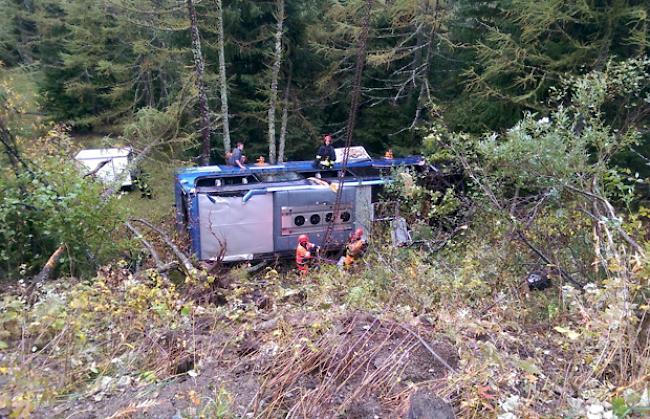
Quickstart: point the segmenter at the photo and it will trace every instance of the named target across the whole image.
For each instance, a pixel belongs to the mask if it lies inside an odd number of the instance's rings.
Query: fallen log
[[[132,224],[127,221],[125,225],[135,236],[143,245],[147,250],[150,254],[156,266],[156,271],[162,275],[166,279],[166,273],[172,269],[176,268],[178,266],[178,262],[174,261],[169,263],[163,263],[158,253],[155,248],[150,242],[145,239],[143,234],[136,228]]]
[[[143,245],[147,250],[150,254],[154,261],[157,269],[160,269],[163,265],[159,256],[153,245],[146,240],[141,232],[130,223],[127,221],[125,225],[135,236]]]

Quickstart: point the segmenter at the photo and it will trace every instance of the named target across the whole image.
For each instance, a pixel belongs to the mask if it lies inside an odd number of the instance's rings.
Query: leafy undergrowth
[[[612,327],[619,317],[602,287],[588,286],[582,291],[562,284],[534,293],[517,285],[519,273],[484,264],[489,260],[507,260],[508,248],[478,247],[457,257],[453,249],[441,259],[425,262],[418,250],[372,250],[363,265],[350,275],[325,265],[306,280],[268,268],[252,279],[240,268],[199,282],[191,278],[175,285],[152,271],[131,272],[120,262],[100,270],[92,283],[64,280],[42,286],[17,286],[5,295],[1,310],[0,412],[16,417],[174,417],[278,417],[393,417],[405,414],[411,394],[422,387],[450,402],[459,417],[609,417],[642,416],[648,405],[647,305],[634,307],[635,320]],[[638,267],[637,276],[647,278],[647,268]]]

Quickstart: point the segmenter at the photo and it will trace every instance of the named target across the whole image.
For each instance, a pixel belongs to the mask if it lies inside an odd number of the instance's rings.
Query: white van
[[[97,172],[96,176],[104,182],[108,184],[120,180],[122,188],[131,188],[133,185],[133,179],[129,170],[129,166],[132,156],[132,149],[129,146],[120,148],[90,149],[80,150],[74,158],[81,163],[90,171],[95,170],[99,165],[104,164]]]

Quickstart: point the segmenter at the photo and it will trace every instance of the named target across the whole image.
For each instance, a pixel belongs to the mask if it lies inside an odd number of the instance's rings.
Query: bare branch
[[[137,218],[139,219],[132,219],[131,221],[140,223],[146,226],[158,234],[165,243],[172,251],[181,263],[183,269],[185,274],[192,277],[194,267],[192,263],[189,258],[185,255],[161,229],[152,224],[148,221],[143,219]]]

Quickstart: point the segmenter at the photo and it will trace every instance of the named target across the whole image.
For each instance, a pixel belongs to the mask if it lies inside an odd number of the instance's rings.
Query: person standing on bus
[[[336,154],[333,146],[331,145],[332,139],[331,135],[328,134],[323,137],[323,144],[319,148],[317,152],[316,158],[315,165],[325,168],[331,168],[336,160]]]
[[[237,142],[236,146],[228,158],[228,165],[233,166],[237,166],[241,169],[246,169],[243,163],[245,160],[243,153],[244,146],[242,142]]]

